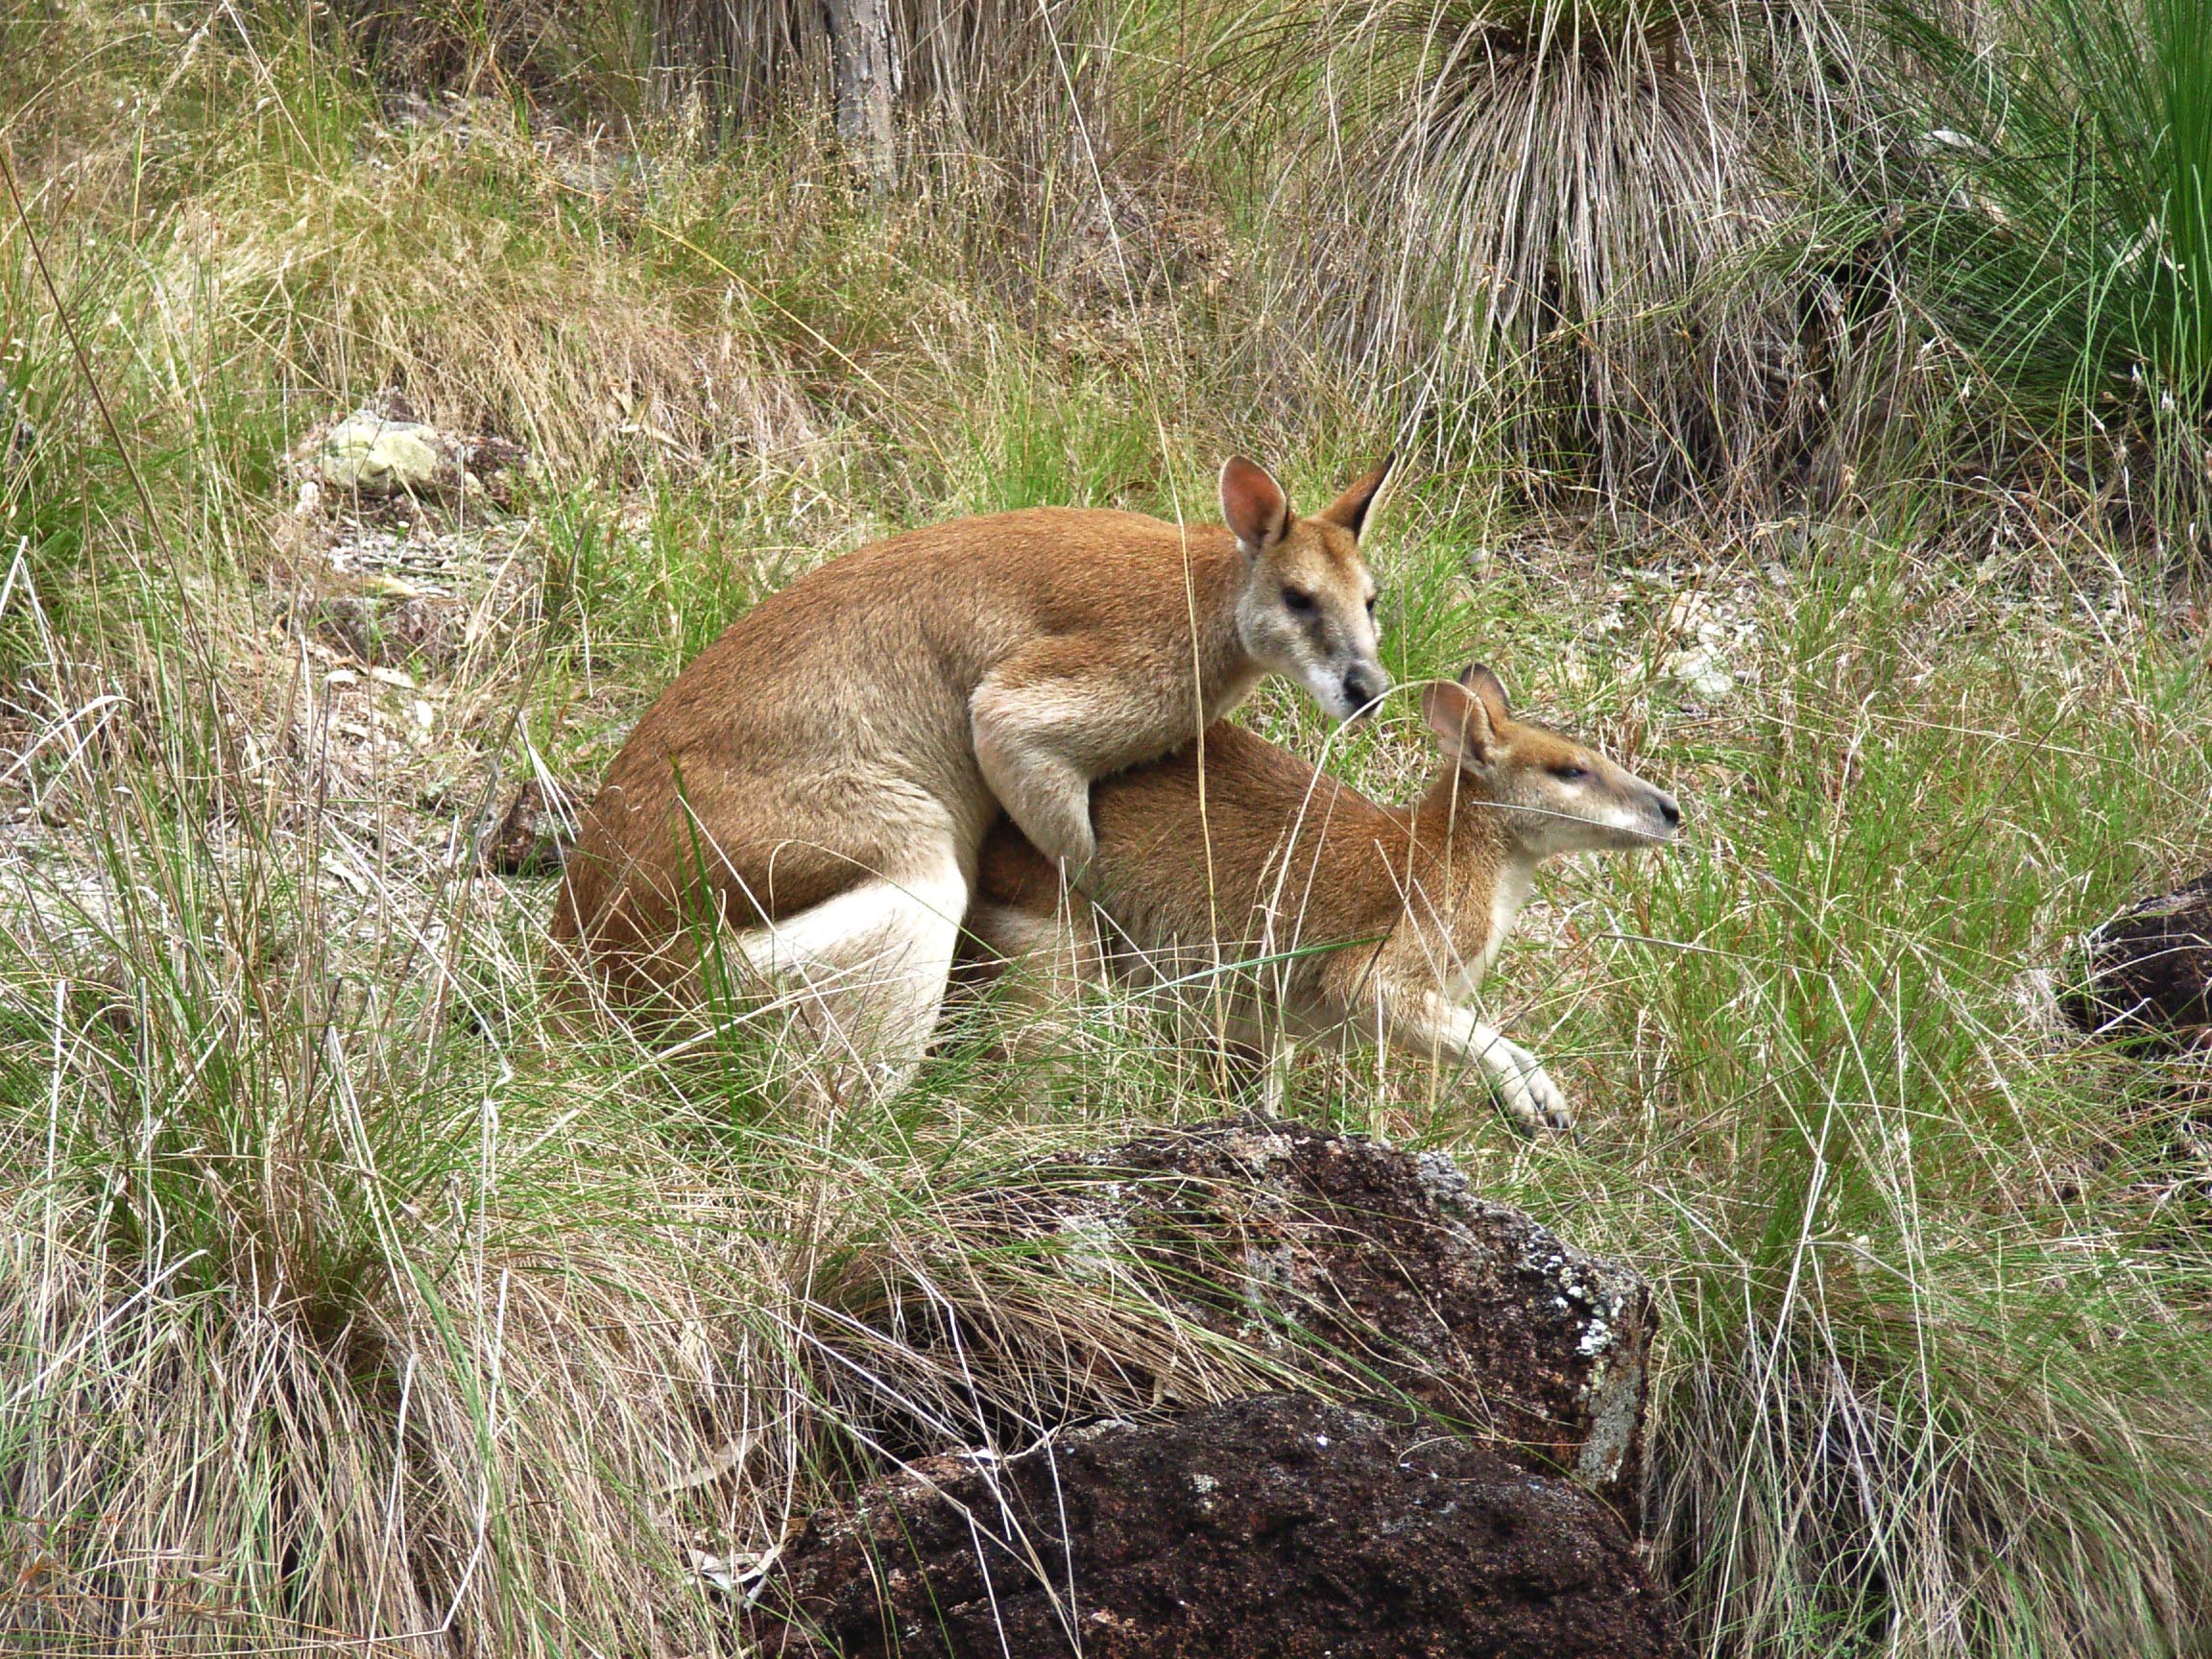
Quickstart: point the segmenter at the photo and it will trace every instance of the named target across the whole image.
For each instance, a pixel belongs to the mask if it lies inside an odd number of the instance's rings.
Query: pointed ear
[[[1265,469],[1243,456],[1234,456],[1225,463],[1220,475],[1219,493],[1224,520],[1246,552],[1263,552],[1281,541],[1289,529],[1290,512],[1286,493]]]
[[[1510,722],[1512,717],[1505,690],[1498,677],[1482,663],[1473,663],[1463,671],[1459,683],[1475,695],[1483,705],[1493,727],[1502,726]]]
[[[1497,735],[1483,700],[1463,684],[1437,681],[1423,688],[1422,710],[1425,722],[1435,736],[1442,756],[1450,762],[1464,767],[1481,765],[1486,759]]]
[[[1374,502],[1381,493],[1393,471],[1396,458],[1393,454],[1354,483],[1331,505],[1316,516],[1320,519],[1343,528],[1356,538],[1359,536]]]

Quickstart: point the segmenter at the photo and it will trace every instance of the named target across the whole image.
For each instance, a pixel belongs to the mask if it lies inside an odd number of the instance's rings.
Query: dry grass
[[[950,511],[1071,499],[1202,512],[1214,457],[1234,443],[1277,456],[1308,501],[1380,442],[1328,370],[1249,373],[1251,340],[1295,363],[1234,276],[1262,219],[1232,190],[1160,168],[1029,205],[1043,244],[1013,248],[989,188],[880,210],[772,139],[718,150],[676,122],[612,141],[524,123],[509,104],[387,109],[280,34],[208,35],[181,71],[168,20],[89,8],[9,34],[1,131],[32,212],[0,231],[0,304],[36,445],[0,469],[0,700],[10,754],[0,796],[1,1534],[26,1568],[0,1596],[0,1632],[36,1651],[272,1651],[354,1641],[461,1654],[724,1651],[730,1620],[688,1552],[744,1564],[885,1448],[1033,1427],[1054,1411],[1061,1353],[1098,1358],[1099,1405],[1142,1373],[1192,1399],[1249,1381],[1251,1360],[1179,1331],[1137,1283],[1087,1299],[977,1230],[974,1189],[1044,1155],[1249,1102],[1134,1003],[1080,1010],[1056,1051],[1010,1058],[991,1008],[964,1010],[915,1094],[825,1106],[769,1021],[679,1052],[553,1029],[540,997],[545,887],[474,875],[483,817],[532,766],[589,780],[643,700],[750,600],[878,529]],[[2212,752],[2200,606],[2043,496],[1993,494],[1980,542],[1935,542],[1899,519],[1765,521],[1741,539],[1514,517],[1493,486],[1509,454],[1420,447],[1377,544],[1391,668],[1406,680],[1493,660],[1527,704],[1683,791],[1693,830],[1680,857],[1562,872],[1495,980],[1497,1010],[1584,1109],[1582,1148],[1520,1142],[1460,1082],[1369,1054],[1298,1069],[1295,1111],[1457,1152],[1481,1188],[1651,1273],[1666,1310],[1652,1528],[1698,1636],[1716,1652],[2097,1655],[2175,1649],[2212,1616],[2212,1370],[2200,1173],[2177,1160],[2192,1062],[2150,1070],[2067,1040],[2036,991],[2073,932],[2128,892],[2202,863]],[[282,457],[306,430],[394,383],[435,419],[527,440],[539,461],[494,519],[474,500],[298,506]],[[294,603],[366,548],[482,613],[465,649],[367,662]],[[1377,794],[1403,799],[1429,765],[1414,721],[1327,738],[1328,764]],[[951,1308],[1015,1362],[974,1382],[928,1339]],[[32,230],[53,263],[112,434],[26,256]],[[15,76],[73,29],[91,55],[36,101]],[[1248,720],[1316,756],[1314,716],[1277,687]],[[1687,689],[1687,648],[1715,656],[1734,689]]]
[[[914,121],[907,130],[908,164],[928,177],[950,164],[954,177],[978,167],[1082,168],[1090,134],[1103,125],[1110,60],[1122,46],[1123,7],[1099,0],[1039,0],[1027,5],[997,0],[901,0],[890,9],[896,59],[903,75],[895,94]],[[800,0],[658,0],[652,10],[656,61],[674,87],[703,91],[713,106],[742,124],[815,107],[829,79],[826,12]]]
[[[149,275],[165,337],[189,342],[244,325],[283,368],[292,393],[325,406],[352,387],[399,386],[426,418],[453,429],[506,434],[562,471],[695,468],[710,455],[748,454],[775,470],[803,467],[818,432],[805,393],[761,352],[747,296],[701,268],[690,281],[661,281],[648,242],[661,227],[684,228],[694,209],[682,180],[650,191],[622,152],[595,142],[532,135],[511,105],[478,100],[403,112],[379,133],[374,167],[245,166],[178,213],[164,262]],[[570,203],[631,232],[584,257],[565,221]],[[424,199],[480,199],[479,215],[422,214]],[[507,192],[516,178],[530,180],[533,195],[518,200]]]

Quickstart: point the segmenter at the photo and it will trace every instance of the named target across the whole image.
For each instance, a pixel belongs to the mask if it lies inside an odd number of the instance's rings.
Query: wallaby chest
[[[1466,897],[1453,954],[1456,966],[1447,988],[1455,1002],[1472,999],[1492,969],[1534,888],[1534,865],[1521,859],[1502,859],[1487,886],[1486,895],[1479,889]]]

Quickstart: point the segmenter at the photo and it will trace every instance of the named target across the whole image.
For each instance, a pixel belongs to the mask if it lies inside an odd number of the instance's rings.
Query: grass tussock
[[[229,31],[89,4],[2,24],[0,141],[24,200],[0,231],[6,384],[34,435],[0,454],[0,1633],[25,1651],[246,1652],[369,1641],[453,1654],[734,1652],[728,1608],[693,1552],[747,1572],[811,1505],[914,1445],[1034,1434],[1078,1354],[1099,1407],[1246,1386],[1260,1361],[1178,1328],[1140,1279],[1087,1297],[975,1223],[974,1191],[1046,1155],[1254,1104],[1251,1088],[1118,998],[1008,1035],[1002,1009],[963,1007],[912,1094],[823,1101],[817,1055],[758,1016],[709,1042],[578,1036],[543,1000],[545,883],[480,878],[478,841],[523,774],[588,780],[673,669],[755,599],[869,534],[942,514],[1061,501],[1206,515],[1221,451],[1264,453],[1308,504],[1407,424],[1411,463],[1376,540],[1388,665],[1406,682],[1490,660],[1527,704],[1683,795],[1690,830],[1677,854],[1551,878],[1491,987],[1492,1014],[1545,1059],[1583,1114],[1579,1146],[1520,1142],[1471,1084],[1371,1053],[1296,1067],[1288,1110],[1458,1154],[1480,1188],[1647,1271],[1664,1308],[1648,1528],[1693,1633],[1713,1653],[2080,1656],[2182,1651],[2212,1620],[2212,1377],[2203,1176],[2186,1151],[2205,1083],[2200,1056],[2144,1062],[2068,1036],[2050,1011],[2070,938],[2124,898],[2203,863],[2212,757],[2200,601],[2059,466],[2040,493],[1988,478],[1968,541],[1936,474],[1854,493],[1849,523],[1776,516],[1724,540],[1674,524],[1531,517],[1510,479],[1534,452],[1474,394],[1525,348],[1697,409],[1752,382],[1705,375],[1723,334],[1649,347],[1559,307],[1612,300],[1643,237],[1693,291],[1751,247],[1677,210],[1749,186],[1686,114],[1737,108],[1704,17],[1587,16],[1637,36],[1641,82],[1546,44],[1533,14],[1467,14],[1442,35],[1352,36],[1378,65],[1361,97],[1425,121],[1412,178],[1562,206],[1598,173],[1469,171],[1473,111],[1582,91],[1614,100],[1617,162],[1678,95],[1687,170],[1594,240],[1531,218],[1512,245],[1411,241],[1409,193],[1364,216],[1359,304],[1509,253],[1526,280],[1487,289],[1408,404],[1347,382],[1331,340],[1261,306],[1269,205],[1207,157],[1024,175],[1018,220],[997,184],[874,203],[782,128],[722,141],[676,117],[567,127],[516,101],[396,101],[279,16],[243,11]],[[536,459],[506,498],[302,502],[285,455],[319,424],[395,386],[435,421],[521,440]],[[1243,717],[1382,798],[1408,798],[1431,761],[1409,707],[1344,733],[1274,686]],[[461,604],[465,649],[358,649],[322,619],[337,584],[348,604]],[[1652,484],[1686,452],[1641,417],[1617,426],[1619,479]],[[1000,1364],[948,1359],[953,1318]],[[1459,113],[1423,100],[1450,59]],[[1962,325],[1926,357],[1967,361]]]
[[[1961,349],[1996,434],[2075,483],[2110,519],[2177,553],[2199,554],[2205,539],[2206,421],[2212,396],[2212,73],[2200,48],[2212,23],[2201,0],[2142,0],[2091,4],[2056,0],[2050,6],[2001,10],[1991,29],[1969,28],[1940,11],[1887,10],[1883,34],[1903,57],[1887,90],[1886,152],[1841,193],[1839,233],[1882,244],[1920,322]]]
[[[1413,405],[1446,430],[1472,430],[1515,455],[1523,485],[1540,493],[1667,501],[1695,493],[1711,506],[1757,502],[1779,483],[1801,486],[1839,431],[1830,400],[1845,321],[1836,285],[1791,253],[1791,204],[1774,186],[1767,152],[1785,141],[1825,148],[1850,63],[1848,37],[1827,7],[1408,3],[1323,6],[1233,51],[1251,85],[1251,108],[1286,117],[1286,168],[1271,276],[1309,341],[1385,397]]]

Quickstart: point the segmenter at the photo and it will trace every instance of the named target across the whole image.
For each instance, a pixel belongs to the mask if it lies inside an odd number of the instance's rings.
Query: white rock
[[[1662,666],[1662,673],[1704,703],[1717,703],[1730,695],[1736,687],[1736,680],[1712,648],[1700,645],[1675,651],[1668,657]]]
[[[350,415],[328,433],[311,462],[321,480],[330,485],[377,494],[435,488],[444,460],[436,431],[422,422],[393,421],[367,409]]]
[[[730,1563],[709,1552],[693,1549],[688,1551],[693,1573],[703,1583],[725,1596],[733,1596],[738,1593],[737,1577]]]

